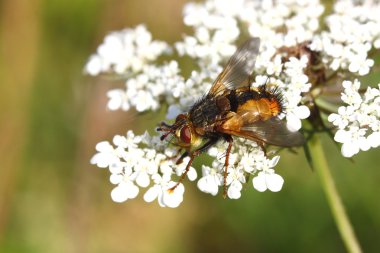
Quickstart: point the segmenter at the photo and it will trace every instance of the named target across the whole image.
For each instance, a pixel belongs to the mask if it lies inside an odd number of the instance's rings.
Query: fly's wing
[[[293,132],[287,129],[286,123],[277,118],[272,118],[266,121],[259,121],[253,124],[246,126],[242,127],[241,130],[261,140],[266,143],[271,145],[289,147],[298,146],[302,146],[305,140],[302,134],[298,132]]]
[[[249,77],[253,70],[260,45],[260,38],[250,38],[239,47],[229,60],[227,64],[217,78],[210,89],[209,94],[217,95],[220,94],[227,89],[232,90],[243,86],[248,85]]]
[[[264,121],[257,118],[257,116],[251,115],[247,112],[242,115],[236,114],[228,119],[221,127],[220,131],[229,134],[259,142],[263,142],[272,145],[285,147],[289,147],[302,146],[304,143],[304,138],[302,134],[298,132],[292,132],[287,128],[286,123],[282,121],[277,117],[273,117],[269,119]]]

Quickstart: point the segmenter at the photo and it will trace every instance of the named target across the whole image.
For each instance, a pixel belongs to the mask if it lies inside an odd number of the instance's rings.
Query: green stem
[[[317,172],[321,181],[322,187],[325,193],[331,210],[338,229],[346,248],[348,252],[353,253],[362,253],[359,243],[356,237],[352,226],[346,213],[344,206],[338,193],[332,176],[329,169],[320,139],[319,135],[315,134],[309,143],[309,148],[313,159],[312,163],[314,168]]]

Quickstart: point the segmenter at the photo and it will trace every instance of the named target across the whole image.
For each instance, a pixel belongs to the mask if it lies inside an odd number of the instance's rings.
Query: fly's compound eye
[[[191,141],[191,132],[188,126],[185,126],[181,128],[180,133],[180,137],[181,141],[183,141],[185,143],[190,143]]]

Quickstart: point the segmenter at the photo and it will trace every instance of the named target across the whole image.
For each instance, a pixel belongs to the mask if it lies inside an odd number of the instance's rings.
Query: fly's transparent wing
[[[249,78],[251,76],[259,50],[260,44],[260,38],[250,38],[240,46],[237,50],[229,60],[227,64],[217,78],[213,84],[212,88],[210,89],[209,94],[213,94],[216,95],[222,93],[225,89],[233,90],[248,84]]]
[[[287,147],[302,146],[305,142],[303,135],[299,132],[293,132],[288,129],[285,122],[277,118],[272,118],[265,121],[258,121],[250,125],[244,126],[240,130],[252,136],[256,139],[263,141],[263,142],[271,145]]]
[[[285,122],[276,117],[271,118],[267,120],[259,120],[256,114],[251,116],[247,112],[242,115],[236,114],[230,118],[220,127],[219,131],[225,133],[244,138],[277,146],[288,147],[302,146],[305,140],[302,134],[298,132],[291,132],[287,127]]]

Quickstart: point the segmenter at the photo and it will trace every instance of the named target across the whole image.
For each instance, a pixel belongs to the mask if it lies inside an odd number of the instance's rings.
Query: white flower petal
[[[344,142],[341,148],[341,152],[344,157],[351,157],[359,152],[359,146],[354,143],[350,142]]]
[[[280,156],[277,156],[273,157],[270,161],[269,167],[270,166],[272,168],[276,166],[280,159]]]
[[[136,180],[137,185],[141,186],[142,187],[147,187],[150,183],[150,179],[149,175],[145,172],[140,172],[137,177]]]
[[[310,111],[308,107],[304,105],[300,105],[302,106],[298,106],[295,111],[295,115],[299,118],[301,119],[305,119],[309,117],[310,115]]]
[[[233,181],[229,187],[228,186],[227,195],[230,199],[239,199],[241,196],[242,184],[238,181]]]
[[[125,163],[121,162],[118,160],[115,161],[109,165],[109,169],[111,173],[115,174],[122,173],[123,171],[123,170]]]
[[[173,208],[175,208],[179,206],[183,200],[183,194],[185,189],[184,188],[183,184],[179,184],[174,190],[175,191],[168,190],[172,187],[177,183],[173,182],[172,183],[168,185],[168,187],[163,193],[162,200],[165,205],[165,206]]]
[[[102,64],[100,56],[94,55],[92,56],[91,56],[85,67],[85,71],[89,74],[93,76],[95,76],[99,74],[102,70]]]
[[[138,194],[139,190],[139,188],[132,183],[130,182],[126,182],[128,183],[121,183],[116,187],[112,190],[111,195],[112,200],[116,202],[123,202],[127,200],[127,199],[131,199],[135,198]]]
[[[187,177],[188,177],[190,181],[192,181],[196,180],[197,177],[197,173],[195,169],[191,167],[188,173],[187,172]]]
[[[99,152],[112,152],[113,150],[113,148],[108,141],[102,141],[104,142],[99,142],[96,146],[96,150]]]
[[[335,134],[334,139],[336,142],[343,143],[347,140],[350,139],[350,136],[348,132],[344,130],[338,130]]]
[[[218,179],[217,175],[206,175],[198,180],[197,185],[199,189],[203,192],[208,193],[214,196],[216,196],[218,192],[220,183]]]
[[[119,184],[123,179],[123,175],[119,174],[111,174],[110,178],[110,182],[113,184]]]
[[[111,90],[107,92],[107,96],[109,97],[109,100],[107,104],[107,108],[111,110],[116,110],[122,107],[123,102],[123,97],[125,97],[125,92],[122,90],[119,89],[115,90]]]
[[[128,192],[128,197],[132,199],[136,197],[137,196],[139,192],[139,188],[134,184],[131,182],[127,182],[126,184]]]
[[[273,192],[277,192],[281,190],[284,182],[284,180],[280,175],[276,174],[268,174],[270,175],[266,175],[266,184],[269,190]]]
[[[379,146],[380,146],[380,132],[376,132],[372,133],[372,134],[368,136],[368,139],[367,137],[369,144],[370,142],[371,147],[375,148]]]
[[[154,185],[154,186],[148,189],[147,191],[144,195],[144,197],[143,197],[146,202],[151,202],[155,200],[159,195],[160,190],[160,186],[156,185]]]
[[[261,172],[257,175],[259,176],[254,177],[252,181],[253,182],[253,186],[257,191],[262,192],[266,191],[267,189],[267,187],[265,177],[265,173]]]
[[[128,198],[128,193],[127,193],[125,188],[123,187],[118,186],[114,188],[111,193],[111,197],[114,202],[123,202],[127,200]]]
[[[287,127],[290,131],[294,132],[299,130],[300,129],[302,125],[301,121],[296,115],[292,113],[288,113],[286,117],[287,123]]]

